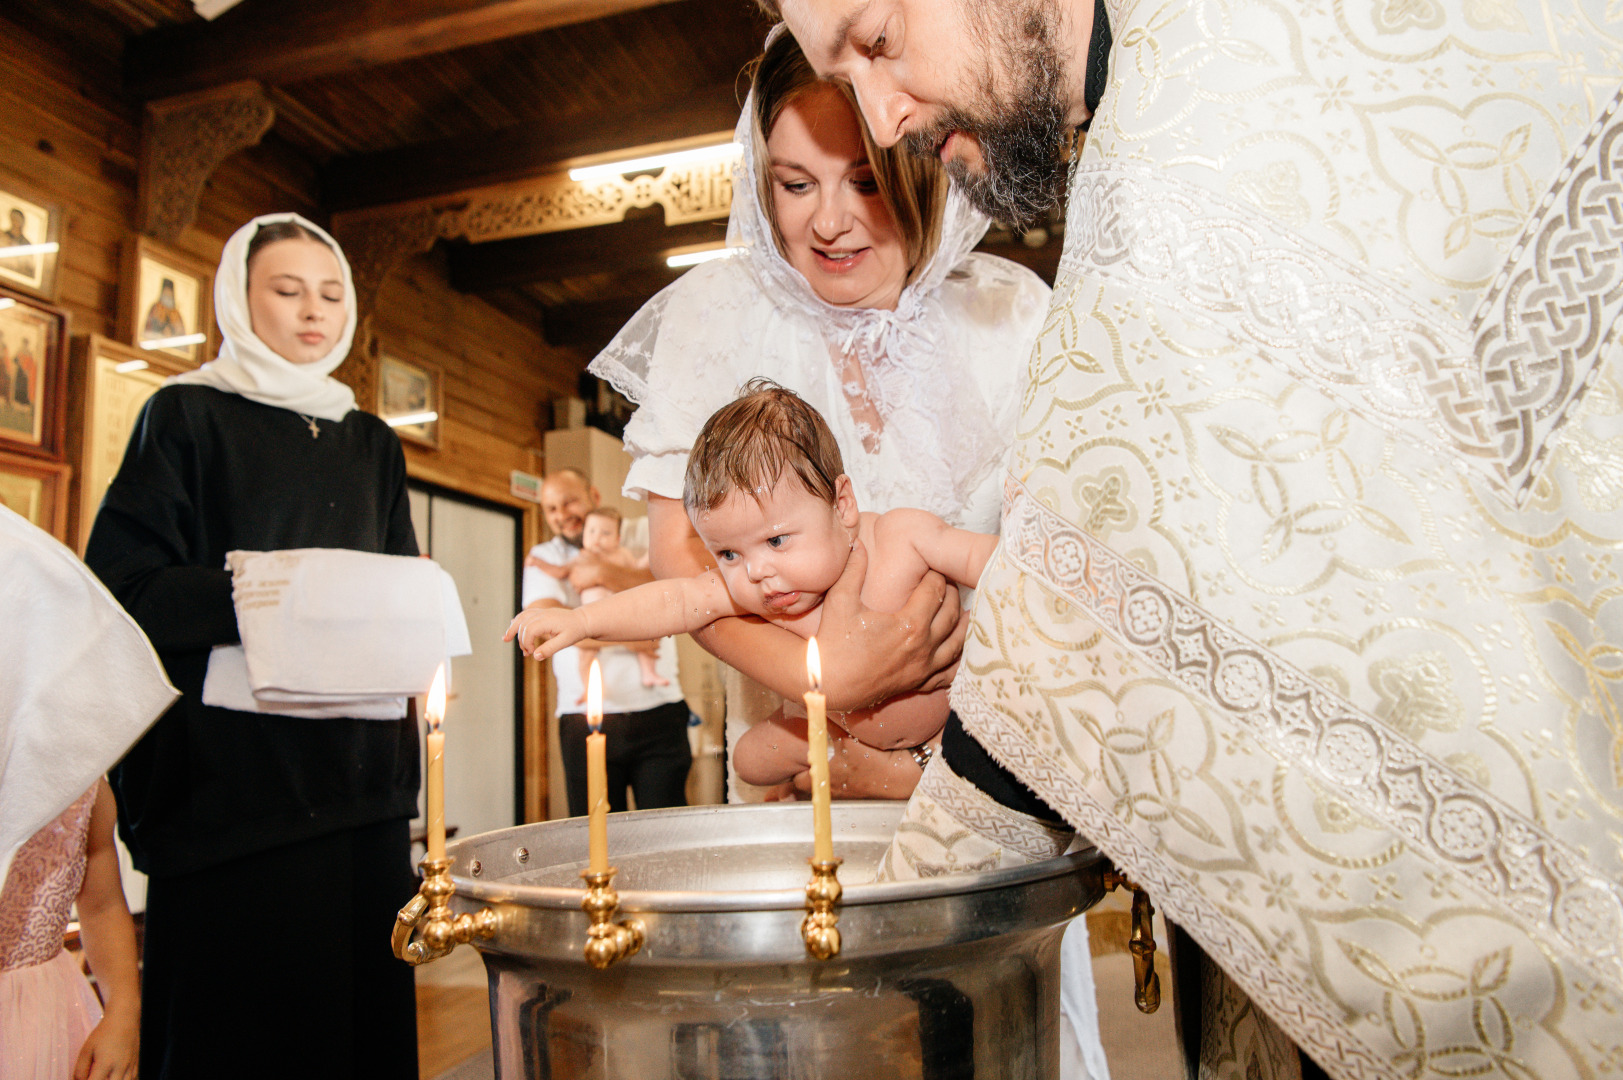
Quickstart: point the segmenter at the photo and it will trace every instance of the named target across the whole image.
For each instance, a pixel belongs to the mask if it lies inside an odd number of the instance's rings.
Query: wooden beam
[[[646,300],[633,297],[619,297],[605,300],[588,301],[548,308],[543,323],[543,333],[548,343],[558,347],[581,349],[589,355],[595,355],[619,332]]]
[[[125,54],[125,86],[142,99],[174,95],[242,79],[281,84],[346,72],[597,19],[670,0],[325,0],[258,0],[233,8],[212,23],[196,22],[156,29],[130,41]]]
[[[733,129],[740,107],[738,89],[730,82],[708,87],[674,100],[643,108],[618,106],[606,113],[414,145],[331,161],[321,172],[322,203],[336,212],[391,203],[527,178],[555,171],[569,159]]]
[[[543,281],[557,281],[594,275],[666,269],[661,253],[672,248],[724,241],[727,223],[723,220],[666,226],[658,213],[634,217],[619,223],[477,244],[449,244],[449,270],[452,287],[464,292],[480,292]]]

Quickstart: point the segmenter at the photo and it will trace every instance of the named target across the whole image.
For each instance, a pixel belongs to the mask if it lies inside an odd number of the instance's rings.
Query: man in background
[[[687,734],[689,712],[679,684],[674,640],[668,638],[634,643],[588,643],[599,648],[611,811],[627,809],[626,788],[630,786],[639,810],[683,805],[691,755]],[[601,503],[599,491],[581,471],[565,467],[546,476],[542,489],[542,511],[553,537],[530,551],[523,574],[522,601],[525,607],[578,607],[582,590],[598,587],[619,591],[653,580],[648,570],[629,568],[582,549],[586,515]],[[552,657],[560,748],[570,816],[587,813],[585,690],[576,646]],[[636,651],[655,653],[657,672],[669,682],[661,686],[644,686]],[[539,562],[571,568],[568,576],[556,580],[532,564]]]

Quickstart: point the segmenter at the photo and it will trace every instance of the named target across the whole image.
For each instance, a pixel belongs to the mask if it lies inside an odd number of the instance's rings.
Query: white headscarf
[[[894,310],[835,306],[821,299],[781,252],[761,201],[754,155],[753,94],[743,108],[734,136],[744,153],[735,171],[728,241],[740,254],[696,266],[646,304],[589,367],[639,406],[624,435],[635,461],[626,481],[626,495],[680,497],[687,453],[703,422],[752,376],[767,376],[800,394],[827,419],[835,433],[863,510],[922,507],[963,528],[997,530],[996,472],[1011,442],[1025,362],[1048,304],[1049,290],[1034,274],[1015,264],[972,251],[990,225],[954,187],[947,196],[939,246],[904,289]],[[879,454],[864,453],[862,425],[854,419],[831,352],[856,361],[862,369],[867,397],[883,420]]]
[[[337,242],[323,229],[294,212],[258,216],[238,230],[226,243],[214,283],[214,309],[223,338],[217,358],[196,370],[175,376],[167,382],[206,385],[262,403],[337,422],[356,407],[352,389],[329,376],[349,354],[357,324],[356,302],[350,266]],[[247,296],[248,247],[261,226],[294,221],[330,245],[340,265],[345,294],[346,318],[344,329],[333,347],[321,360],[307,364],[293,364],[274,351],[253,332]]]

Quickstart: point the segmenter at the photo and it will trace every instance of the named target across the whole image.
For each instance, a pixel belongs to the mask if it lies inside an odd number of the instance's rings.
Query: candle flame
[[[602,724],[602,680],[598,661],[594,657],[589,672],[586,709],[589,728],[592,733],[600,732]]]
[[[808,639],[807,656],[807,671],[812,690],[817,693],[821,691],[821,669],[819,648],[815,637]]]
[[[441,664],[438,668],[427,698],[426,711],[426,720],[429,731],[438,731],[442,724],[445,711],[446,701],[444,664]]]

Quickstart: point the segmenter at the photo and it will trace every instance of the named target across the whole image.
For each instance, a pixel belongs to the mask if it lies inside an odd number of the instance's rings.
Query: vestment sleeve
[[[240,642],[229,571],[200,564],[196,481],[204,468],[183,410],[161,390],[143,407],[124,459],[96,517],[84,559],[160,651],[195,650]]]

